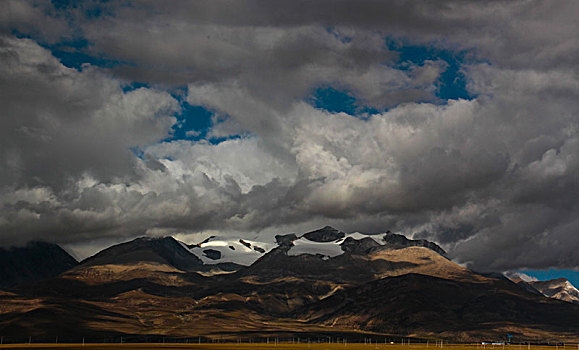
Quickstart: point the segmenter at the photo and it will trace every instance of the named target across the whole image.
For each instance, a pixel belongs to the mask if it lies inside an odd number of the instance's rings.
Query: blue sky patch
[[[332,113],[346,113],[350,115],[358,116],[378,113],[379,111],[370,107],[358,104],[358,100],[349,92],[345,90],[339,90],[330,86],[318,87],[306,101],[316,108],[323,109]]]
[[[435,84],[437,88],[435,96],[439,99],[439,103],[444,103],[449,100],[464,99],[471,99],[475,97],[466,90],[466,78],[461,69],[462,65],[467,62],[466,57],[468,52],[441,49],[430,46],[411,45],[399,40],[386,39],[386,45],[388,49],[398,53],[398,58],[393,68],[407,70],[414,65],[424,65],[426,60],[447,62],[447,66]],[[334,113],[345,113],[356,116],[372,114],[387,111],[387,109],[380,111],[364,105],[350,92],[346,89],[342,89],[329,85],[319,87],[305,100],[316,108],[322,109]],[[328,32],[335,33],[329,29]]]
[[[212,120],[213,112],[202,106],[191,105],[183,100],[181,96],[173,96],[180,101],[181,108],[181,112],[175,115],[177,122],[172,129],[172,135],[162,142],[168,142],[178,140],[184,140],[197,141],[206,137],[208,132],[212,126]]]
[[[138,82],[133,82],[123,85],[122,89],[124,93],[125,93],[136,90],[142,88],[150,88],[150,85],[146,83]]]
[[[23,33],[17,30],[12,30],[12,34],[17,38],[34,40],[40,46],[50,51],[52,55],[58,59],[64,66],[81,71],[83,64],[88,64],[102,68],[110,68],[122,65],[135,65],[128,62],[119,60],[111,59],[90,53],[90,42],[83,38],[77,38],[56,43],[48,43],[44,42],[34,35]]]
[[[448,65],[445,71],[441,73],[437,86],[436,96],[442,100],[457,99],[470,99],[475,98],[466,90],[466,78],[461,71],[461,66],[466,60],[466,52],[462,51],[457,52],[449,50],[436,48],[432,46],[427,46],[409,45],[399,40],[387,39],[386,44],[389,50],[395,51],[399,54],[397,63],[395,68],[404,70],[409,68],[410,64],[417,65],[423,65],[425,61],[430,60],[434,61],[439,60],[445,61]]]
[[[59,59],[62,64],[69,68],[73,68],[79,70],[81,70],[83,64],[88,64],[104,68],[111,68],[123,64],[127,65],[129,63],[118,60],[109,59],[89,54],[89,47],[90,45],[88,41],[84,39],[77,39],[72,41],[62,42],[57,44],[43,45],[42,46],[50,51],[53,56]]]
[[[243,137],[242,135],[230,135],[226,137],[216,137],[210,138],[207,140],[210,144],[215,145],[219,144],[226,141],[231,140],[239,139]]]
[[[548,269],[550,270],[522,270],[518,272],[520,272],[540,280],[549,280],[563,277],[570,281],[576,288],[579,288],[579,271],[571,270]]]
[[[50,0],[55,9],[60,14],[66,14],[66,11],[72,9],[78,10],[82,10],[83,15],[87,18],[97,18],[105,15],[111,16],[115,14],[111,10],[107,10],[107,6],[101,6],[111,2],[110,0],[96,0],[90,1],[68,0]]]

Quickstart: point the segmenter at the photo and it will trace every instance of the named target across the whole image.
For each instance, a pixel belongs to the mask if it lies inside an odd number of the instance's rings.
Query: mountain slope
[[[75,259],[58,245],[44,242],[30,242],[25,247],[0,248],[0,287],[10,287],[21,283],[38,281],[56,276],[76,266],[78,263]]]
[[[84,260],[75,268],[67,272],[63,277],[78,280],[91,285],[121,281],[128,281],[140,279],[147,279],[161,285],[186,285],[190,283],[185,279],[193,273],[206,273],[236,270],[241,267],[231,263],[219,263],[212,265],[207,265],[183,243],[174,239],[173,237],[156,238],[142,237],[104,249],[95,255]]]
[[[187,245],[172,238],[138,239],[105,249],[59,277],[0,294],[0,333],[50,339],[58,330],[53,321],[61,313],[65,327],[60,334],[82,334],[88,337],[117,335],[132,336],[228,337],[255,336],[321,334],[354,335],[358,332],[375,332],[381,337],[397,335],[473,340],[499,339],[509,332],[522,341],[552,339],[579,340],[579,306],[527,292],[503,277],[483,276],[451,262],[439,246],[427,241],[414,241],[388,233],[376,235],[341,232],[330,227],[302,234],[277,235],[275,244],[222,237],[211,237],[198,244]],[[231,273],[207,273],[229,263],[237,269]],[[250,266],[238,264],[252,262]]]
[[[392,249],[398,249],[410,247],[424,247],[432,250],[443,256],[446,256],[446,252],[439,246],[435,243],[422,239],[417,240],[407,239],[404,235],[391,233],[390,231],[387,231],[383,238],[384,243]]]
[[[439,336],[466,341],[496,336],[507,332],[515,335],[514,341],[528,339],[534,336],[543,337],[550,331],[565,330],[571,334],[579,331],[579,307],[551,300],[525,292],[509,282],[498,280],[476,283],[452,280],[416,274],[408,274],[400,276],[384,278],[341,291],[315,304],[304,307],[295,315],[300,319],[306,319],[313,323],[333,326],[359,328],[375,332],[404,334],[424,337]]]
[[[258,242],[246,239],[234,239],[226,237],[211,236],[198,244],[192,244],[187,246],[188,250],[200,259],[206,265],[229,264],[237,270],[242,266],[249,266],[267,252],[276,246],[276,243]]]
[[[565,301],[573,303],[579,304],[579,290],[572,285],[566,278],[561,278],[545,281],[533,281],[527,282],[544,295],[548,297]]]
[[[445,257],[445,251],[434,243],[424,240],[411,240],[402,235],[387,232],[382,234],[367,234],[356,232],[347,234],[329,226],[320,229],[305,233],[299,237],[294,234],[276,236],[276,242],[262,242],[246,239],[234,239],[230,237],[212,236],[197,244],[190,244],[185,247],[206,265],[216,265],[225,263],[237,265],[237,270],[242,266],[249,266],[274,249],[281,247],[289,256],[311,255],[329,258],[341,255],[347,252],[352,253],[364,254],[373,249],[394,250],[412,247],[425,247]]]
[[[277,236],[278,246],[267,253],[249,267],[238,272],[239,275],[251,280],[264,282],[284,278],[295,278],[328,281],[337,284],[363,283],[382,277],[413,273],[419,273],[446,278],[461,278],[469,280],[479,280],[483,277],[450,261],[445,257],[446,253],[436,244],[422,240],[417,241],[408,239],[404,236],[390,233],[373,235],[363,234],[358,232],[346,234],[326,225],[323,229],[306,233],[299,237],[295,235]]]
[[[410,273],[420,273],[433,276],[475,282],[483,282],[489,279],[458,265],[431,249],[411,244],[406,248],[393,247],[385,243],[380,235],[366,235],[358,233],[340,235],[330,228],[326,227],[320,231],[331,232],[332,238],[341,237],[334,241],[328,241],[328,235],[314,236],[315,242],[307,239],[307,234],[298,237],[294,235],[276,236],[279,246],[273,249],[250,266],[229,276],[228,283],[239,295],[255,302],[257,307],[269,312],[285,315],[304,305],[316,302],[346,288],[367,283],[377,279],[389,276],[398,276]],[[253,297],[256,292],[260,295],[259,299]]]
[[[81,262],[81,266],[116,265],[124,265],[145,262],[167,265],[179,270],[187,271],[196,269],[202,266],[203,262],[185,248],[176,240],[172,237],[156,238],[141,237],[131,241],[112,246]]]

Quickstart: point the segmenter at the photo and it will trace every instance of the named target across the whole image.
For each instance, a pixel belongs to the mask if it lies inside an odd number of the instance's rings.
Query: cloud
[[[70,28],[65,18],[58,16],[52,2],[46,1],[29,1],[7,0],[0,3],[0,33],[5,34],[11,34],[15,32],[26,33],[30,35],[41,35],[45,42],[53,42],[58,41],[63,38],[72,38]]]
[[[104,181],[111,181],[115,178],[130,175],[134,157],[128,148],[143,146],[163,139],[175,121],[173,115],[179,108],[175,99],[165,92],[145,88],[123,93],[123,82],[107,76],[87,65],[81,72],[65,67],[47,51],[31,40],[2,37],[0,41],[0,48],[2,64],[0,79],[1,101],[3,107],[0,127],[2,134],[0,141],[2,152],[0,175],[0,185],[25,186],[45,185],[62,189],[70,177],[75,178],[86,173],[93,175]]]
[[[0,172],[0,239],[4,244],[41,238],[82,247],[136,236],[178,233],[183,237],[217,231],[233,235],[259,235],[270,238],[275,233],[306,230],[330,223],[342,229],[372,232],[395,231],[438,241],[456,259],[480,271],[579,266],[575,236],[579,226],[579,157],[579,69],[573,59],[578,51],[575,3],[509,2],[381,2],[367,0],[305,3],[292,1],[176,2],[169,6],[146,0],[135,6],[86,2],[75,8],[40,11],[26,3],[3,22],[4,34],[0,47],[2,101]],[[443,57],[413,61],[387,45],[387,41],[456,53],[470,99],[440,100],[441,75],[451,66]],[[202,106],[214,114],[206,139],[166,141],[184,102]],[[117,62],[109,67],[83,66],[79,71],[62,65],[45,44],[80,37],[89,43],[76,51]],[[319,86],[345,91],[372,112],[354,116],[315,108],[306,102]],[[37,23],[49,23],[53,31],[44,37]],[[147,84],[142,89],[125,89],[133,80]],[[14,27],[31,38],[23,39],[11,35]],[[92,6],[104,6],[96,17]]]
[[[42,223],[58,220],[53,216],[68,205],[67,200],[74,198],[75,184],[88,178],[106,185],[140,177],[131,148],[144,146],[164,139],[175,121],[173,114],[179,109],[177,101],[166,92],[149,89],[140,89],[123,93],[123,82],[107,76],[89,65],[81,71],[64,67],[47,51],[31,40],[2,37],[0,41],[0,57],[2,61],[0,79],[2,114],[0,121],[0,184],[3,195],[2,241],[9,242],[23,231],[38,237],[52,233],[55,228]],[[18,227],[20,220],[26,221],[30,219],[36,221],[31,228]],[[66,230],[74,230],[72,226]],[[23,239],[31,238],[24,235]]]

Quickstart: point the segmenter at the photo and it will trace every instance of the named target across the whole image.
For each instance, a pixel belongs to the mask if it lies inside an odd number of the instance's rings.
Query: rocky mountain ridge
[[[565,278],[559,278],[546,281],[533,281],[527,282],[534,288],[544,295],[548,297],[573,303],[579,304],[579,290]]]
[[[30,242],[26,245],[22,247],[0,248],[0,287],[11,287],[22,283],[33,282],[49,278],[55,277],[68,270],[78,265],[78,262],[68,253],[58,245],[49,243],[35,241],[37,242]]]
[[[579,306],[551,299],[522,289],[508,279],[478,274],[449,260],[443,250],[432,242],[408,239],[388,232],[381,234],[344,233],[329,226],[303,234],[276,235],[274,243],[214,236],[196,244],[186,244],[171,237],[157,238],[140,238],[107,248],[57,277],[0,293],[0,333],[50,338],[57,334],[82,334],[87,337],[115,335],[134,336],[220,337],[265,336],[288,334],[371,334],[383,336],[443,337],[449,339],[469,341],[500,337],[507,329],[518,340],[556,337],[569,340],[579,334]],[[60,320],[57,326],[53,321],[57,316]]]

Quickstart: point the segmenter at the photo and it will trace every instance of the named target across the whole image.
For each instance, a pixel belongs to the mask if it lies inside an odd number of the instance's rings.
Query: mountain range
[[[515,276],[510,279],[524,289],[547,297],[565,301],[572,303],[579,304],[579,290],[565,278],[558,278],[546,281],[528,280],[524,280],[519,277]]]
[[[8,249],[0,248],[0,288],[14,286],[22,283],[36,281],[57,276],[66,271],[78,265],[77,261],[58,245],[44,242],[31,242],[23,247],[13,247]]]
[[[579,340],[579,305],[547,297],[574,295],[567,283],[520,284],[501,276],[478,274],[451,261],[444,250],[433,242],[409,239],[402,235],[386,232],[381,234],[345,233],[328,226],[302,235],[288,234],[275,236],[275,243],[213,236],[197,244],[186,244],[171,237],[137,239],[110,247],[78,263],[71,257],[62,259],[53,245],[45,245],[51,253],[35,255],[45,259],[42,272],[24,274],[18,271],[37,271],[19,264],[15,256],[27,260],[27,255],[12,248],[9,258],[11,274],[2,274],[3,289],[0,293],[0,334],[18,339],[32,336],[39,339],[84,337],[98,339],[117,336],[154,338],[159,336],[221,338],[287,336],[306,337],[324,336],[347,337],[417,337],[426,339],[477,340],[504,340],[509,333],[514,341]],[[33,245],[22,249],[40,249]]]
[[[529,283],[544,295],[548,297],[566,301],[574,303],[579,304],[579,290],[566,279],[564,278],[560,278],[547,281],[533,281]]]

